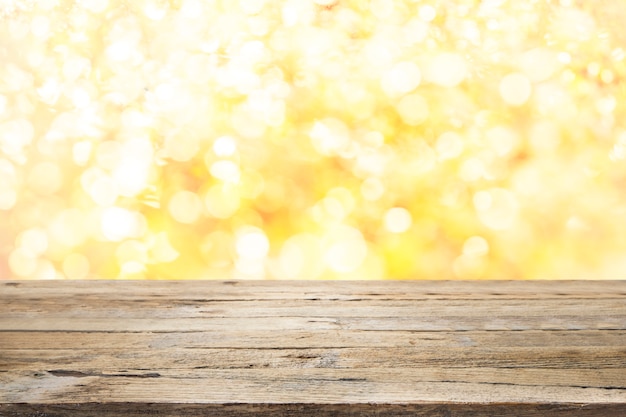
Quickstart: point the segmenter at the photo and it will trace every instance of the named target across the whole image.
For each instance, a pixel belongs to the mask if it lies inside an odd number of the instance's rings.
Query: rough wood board
[[[444,281],[322,282],[108,281],[0,282],[0,416],[360,416],[626,416],[626,281],[599,281],[456,282]]]

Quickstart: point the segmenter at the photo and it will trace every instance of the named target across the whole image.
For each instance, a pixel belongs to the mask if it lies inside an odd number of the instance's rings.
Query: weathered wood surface
[[[439,282],[435,281],[330,282],[92,281],[0,282],[0,416],[457,416],[626,416],[626,281]]]

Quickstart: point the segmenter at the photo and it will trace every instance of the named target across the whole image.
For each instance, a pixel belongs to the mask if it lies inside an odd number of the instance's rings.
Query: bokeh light
[[[43,279],[135,278],[139,279],[495,279],[626,278],[626,3],[622,0],[544,0],[540,1],[474,0],[0,0],[0,277]]]

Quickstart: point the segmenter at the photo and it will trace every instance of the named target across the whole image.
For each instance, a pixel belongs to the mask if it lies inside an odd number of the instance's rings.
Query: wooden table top
[[[0,281],[0,416],[430,416],[626,416],[626,281],[501,281],[493,282],[411,281]]]

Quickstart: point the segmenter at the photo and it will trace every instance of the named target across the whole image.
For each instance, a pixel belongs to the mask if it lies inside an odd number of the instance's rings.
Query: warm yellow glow
[[[395,207],[388,210],[385,214],[384,218],[385,228],[389,231],[393,233],[403,233],[407,231],[411,226],[412,222],[412,218],[410,212],[404,208],[399,207]]]
[[[198,220],[202,212],[202,203],[198,195],[189,191],[181,190],[176,193],[170,200],[168,207],[170,213],[174,219],[180,223],[191,224]]]
[[[626,148],[626,3],[621,0],[502,1],[328,0],[37,0],[0,1],[0,277],[35,278],[258,279],[507,278],[625,278]]]
[[[532,87],[530,81],[525,75],[518,73],[513,73],[504,77],[500,83],[499,87],[501,96],[506,103],[515,106],[520,106],[527,102],[530,97],[532,91]]]
[[[84,279],[88,277],[89,272],[90,268],[90,264],[88,258],[82,254],[76,253],[72,253],[66,257],[63,261],[62,266],[63,272],[66,277],[70,279]]]
[[[240,230],[237,232],[236,245],[236,251],[237,255],[243,258],[251,260],[260,260],[266,257],[269,252],[270,246],[268,238],[261,230],[254,228],[245,228],[244,230]]]
[[[105,238],[111,241],[121,241],[127,238],[136,237],[141,237],[143,233],[142,220],[142,216],[138,213],[125,209],[117,207],[111,207],[106,209],[102,212],[101,229]]]

